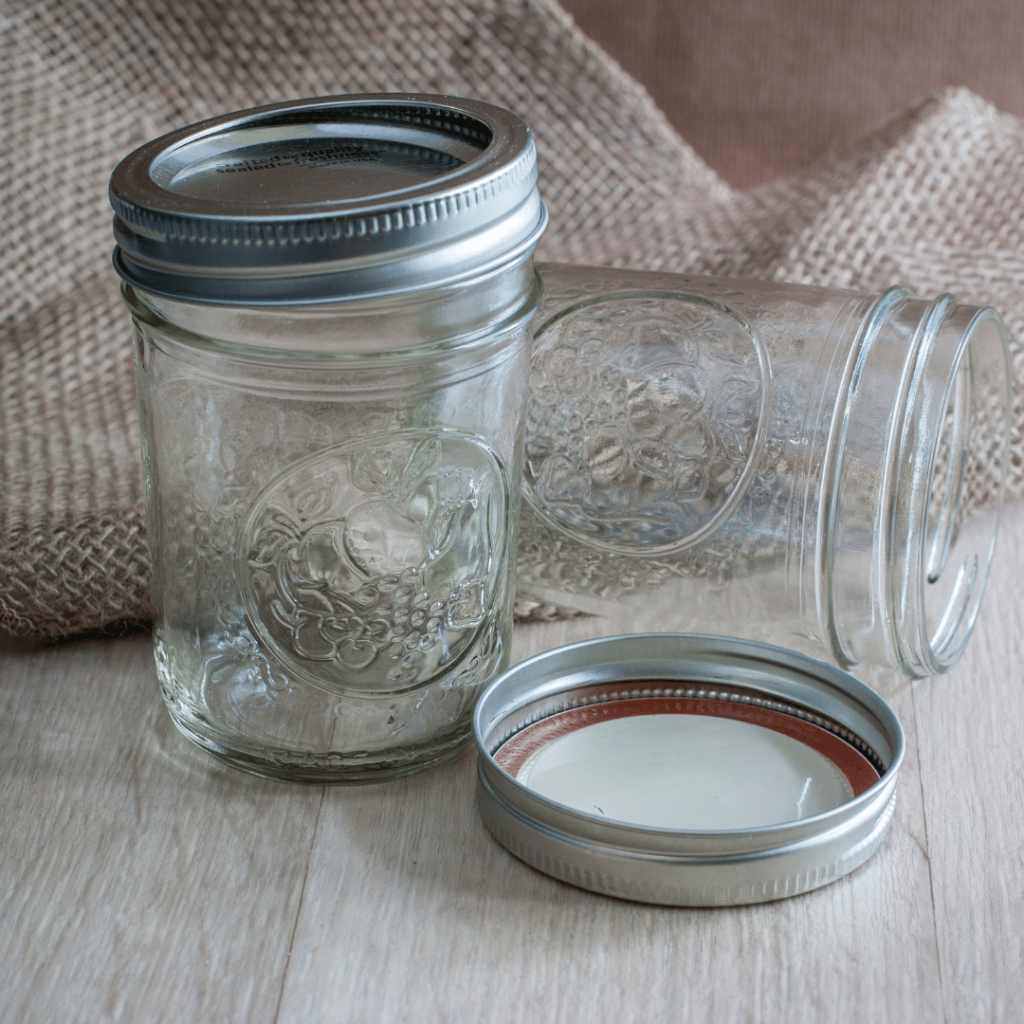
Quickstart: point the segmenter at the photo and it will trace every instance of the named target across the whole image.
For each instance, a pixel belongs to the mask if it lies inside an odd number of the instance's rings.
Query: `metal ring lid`
[[[847,673],[795,652],[750,641],[685,634],[640,634],[599,639],[546,652],[510,669],[488,687],[475,710],[474,731],[479,754],[477,801],[485,825],[514,855],[556,878],[599,893],[645,902],[689,906],[749,904],[795,895],[834,881],[861,865],[879,846],[892,820],[896,780],[904,749],[903,729],[883,698]]]
[[[527,124],[507,110],[478,101],[416,94],[367,94],[296,101],[255,108],[194,124],[148,143],[122,160],[110,179],[110,200],[114,209],[115,267],[125,280],[149,292],[201,303],[257,305],[325,301],[404,292],[453,283],[532,252],[546,224],[547,214],[538,192],[535,145]]]

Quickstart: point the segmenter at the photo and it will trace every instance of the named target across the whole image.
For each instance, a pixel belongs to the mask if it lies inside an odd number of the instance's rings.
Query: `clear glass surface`
[[[1005,329],[993,310],[959,305],[950,295],[924,302],[897,288],[877,296],[752,280],[728,280],[541,264],[544,299],[536,321],[527,426],[523,525],[518,560],[519,587],[526,596],[603,615],[634,605],[661,628],[725,634],[797,648],[848,668],[863,663],[894,665],[910,677],[944,672],[959,658],[976,619],[991,563],[1005,478],[1009,421],[1009,376]]]
[[[168,709],[178,728],[205,749],[245,769],[288,779],[329,782],[370,781],[413,771],[452,756],[468,742],[475,695],[508,663],[523,423],[536,278],[526,261],[445,295],[436,292],[398,301],[249,309],[190,305],[124,289],[134,320],[138,387],[143,425],[158,674]]]

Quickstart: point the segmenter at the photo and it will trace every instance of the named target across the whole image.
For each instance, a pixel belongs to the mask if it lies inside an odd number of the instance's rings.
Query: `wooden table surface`
[[[191,747],[171,726],[158,696],[148,637],[0,654],[0,1022],[143,1021],[222,1022],[621,1022],[692,1021],[981,1022],[1024,1021],[1024,671],[1024,607],[1018,598],[1024,566],[1024,505],[1007,510],[990,592],[965,658],[946,677],[910,683],[886,671],[864,676],[894,704],[909,738],[893,828],[877,855],[852,875],[812,894],[758,907],[687,911],[631,904],[577,890],[523,866],[488,836],[474,810],[474,755],[409,780],[362,788],[298,787],[245,776]],[[594,618],[516,629],[514,660],[567,641],[651,625]]]

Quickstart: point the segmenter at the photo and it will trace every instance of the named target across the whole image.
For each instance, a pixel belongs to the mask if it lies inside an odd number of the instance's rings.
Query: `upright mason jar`
[[[796,648],[847,668],[864,663],[892,666],[912,677],[945,672],[962,653],[978,614],[993,555],[1007,466],[1010,413],[1010,374],[1005,327],[994,310],[958,304],[950,294],[926,302],[897,287],[877,295],[765,282],[541,264],[544,298],[536,320],[526,444],[525,495],[518,568],[519,586],[527,596],[600,614],[643,613],[646,628],[722,633]]]
[[[486,104],[440,97],[367,95],[273,105],[206,121],[151,142],[121,161],[111,180],[118,271],[133,322],[142,425],[158,676],[168,709],[179,730],[206,750],[252,772],[296,780],[365,782],[410,772],[450,757],[469,741],[474,697],[508,663],[531,315],[540,297],[531,257],[547,218],[536,188],[535,148],[528,127],[511,113]]]

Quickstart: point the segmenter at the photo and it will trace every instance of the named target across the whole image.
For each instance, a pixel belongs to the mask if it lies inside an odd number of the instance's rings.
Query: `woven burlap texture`
[[[826,166],[743,195],[732,191],[677,136],[642,89],[582,35],[551,0],[448,2],[301,0],[170,0],[161,6],[115,0],[9,0],[1,14],[0,107],[5,144],[0,152],[0,280],[0,634],[39,640],[150,615],[139,439],[127,321],[109,263],[110,219],[105,183],[119,158],[148,139],[205,116],[274,100],[357,91],[413,90],[475,96],[514,109],[534,126],[541,158],[541,189],[553,216],[539,255],[546,259],[765,277],[874,290],[899,282],[927,295],[954,289],[963,301],[993,304],[1005,314],[1012,333],[1016,380],[1011,491],[1024,491],[1021,433],[1024,319],[1024,125],[961,89],[937,95]]]

